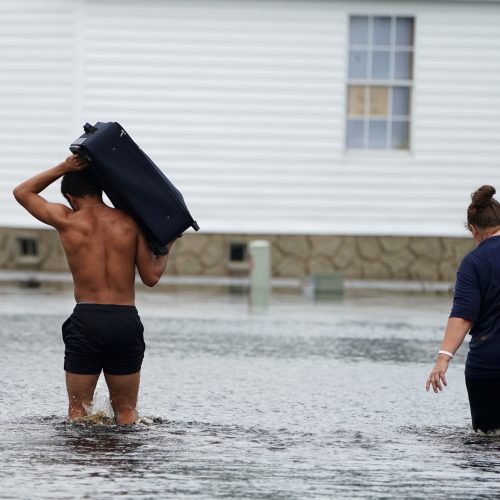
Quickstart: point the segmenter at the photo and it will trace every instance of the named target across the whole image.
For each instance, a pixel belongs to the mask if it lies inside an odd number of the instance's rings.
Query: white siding
[[[8,208],[0,214],[1,225],[32,225],[32,221],[15,208],[9,193],[12,182],[64,157],[68,143],[81,132],[79,126],[86,121],[120,121],[181,190],[203,231],[255,233],[464,235],[463,220],[469,193],[484,182],[500,186],[500,3],[456,2],[341,2],[322,0],[73,0],[5,1],[10,21],[0,14],[2,55],[17,72],[0,77],[2,108],[0,119],[1,202]],[[347,16],[354,13],[412,15],[417,19],[412,152],[356,153],[344,151]],[[16,51],[4,51],[3,36],[15,46],[19,26],[30,35]],[[22,15],[36,5],[40,8],[34,14]]]
[[[14,186],[20,181],[42,169],[54,164],[69,154],[67,146],[72,133],[71,120],[74,113],[73,95],[74,77],[74,4],[65,0],[19,0],[11,1],[1,0],[0,6],[0,225],[5,226],[33,226],[33,221],[14,201],[11,193]],[[51,189],[51,197],[55,197],[57,189]]]

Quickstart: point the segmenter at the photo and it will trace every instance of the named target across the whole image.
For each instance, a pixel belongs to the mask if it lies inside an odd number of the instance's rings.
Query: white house
[[[4,231],[42,228],[17,206],[10,193],[16,183],[66,157],[69,143],[80,134],[83,122],[119,121],[181,190],[204,235],[245,239],[254,235],[281,235],[292,238],[278,249],[279,258],[292,258],[285,249],[303,246],[302,237],[349,239],[377,239],[376,261],[384,251],[383,239],[412,237],[410,241],[467,237],[463,223],[470,192],[484,183],[500,186],[500,0],[487,1],[172,0],[2,0],[0,6],[0,224]],[[311,264],[316,241],[309,250],[303,248],[299,274],[338,267],[333,261]],[[377,276],[372,263],[372,272],[359,265],[359,277]],[[442,267],[447,249],[434,264]],[[55,187],[50,198],[59,198]]]

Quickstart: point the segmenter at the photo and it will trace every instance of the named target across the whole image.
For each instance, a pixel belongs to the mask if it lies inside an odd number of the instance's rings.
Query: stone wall
[[[67,271],[68,269],[64,252],[58,236],[54,229],[40,230],[20,229],[0,228],[0,269],[12,270],[17,269],[32,269],[55,272],[60,271]],[[37,243],[38,256],[22,255],[19,242],[19,239],[34,239]]]
[[[168,273],[180,275],[209,275],[213,276],[246,275],[248,271],[247,261],[231,261],[230,256],[231,245],[244,245],[253,239],[266,239],[272,243],[272,271],[275,278],[300,278],[313,274],[340,271],[346,278],[358,279],[437,281],[453,282],[455,278],[456,269],[464,255],[475,246],[471,238],[462,238],[355,236],[245,235],[232,235],[188,233],[178,240],[169,259]],[[56,232],[52,230],[0,229],[0,269],[35,269],[45,271],[67,271],[66,260]],[[38,257],[20,255],[19,238],[35,238],[38,242]]]
[[[171,270],[177,274],[196,274],[213,275],[244,274],[245,268],[240,269],[229,262],[228,256],[231,243],[246,243],[254,239],[266,239],[272,243],[272,272],[274,277],[286,278],[295,277],[299,278],[313,274],[340,271],[346,278],[357,279],[439,281],[454,282],[457,267],[462,259],[474,246],[471,238],[450,238],[339,236],[243,235],[218,235],[188,234],[183,237],[175,249]]]

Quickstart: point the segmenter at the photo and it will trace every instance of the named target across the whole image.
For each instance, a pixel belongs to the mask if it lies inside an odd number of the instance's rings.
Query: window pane
[[[413,46],[413,18],[400,18],[402,17],[396,19],[396,45],[401,46]]]
[[[350,45],[368,45],[368,17],[354,16],[350,18]]]
[[[406,16],[396,17],[378,15],[378,16],[350,16],[348,78],[346,112],[346,147],[354,149],[410,149],[410,126],[412,99],[411,81],[413,77],[414,54],[413,54],[415,23],[415,18]]]
[[[372,63],[371,74],[372,78],[377,79],[389,79],[390,61],[390,51],[374,51],[372,57]]]
[[[410,109],[409,96],[410,98],[410,92],[408,87],[394,87],[392,91],[392,116],[408,116]]]
[[[349,78],[367,78],[367,51],[361,51],[351,50],[349,56]]]
[[[365,113],[365,86],[349,86],[348,91],[348,116],[359,115],[363,116]]]
[[[368,144],[370,148],[381,149],[386,148],[387,128],[387,121],[383,120],[369,120],[369,135]]]
[[[391,17],[375,17],[373,24],[373,44],[387,46],[391,45]]]
[[[395,54],[394,79],[412,79],[412,52],[406,52],[398,51]]]
[[[408,149],[409,145],[409,123],[406,121],[401,121],[397,120],[392,122],[391,145],[392,149]]]
[[[384,117],[388,115],[388,87],[372,86],[374,87],[370,87],[370,96],[369,101],[370,105],[369,108],[369,112],[370,116],[382,116]]]
[[[347,126],[346,143],[348,148],[363,148],[364,128],[364,121],[362,120],[349,119],[347,122]]]

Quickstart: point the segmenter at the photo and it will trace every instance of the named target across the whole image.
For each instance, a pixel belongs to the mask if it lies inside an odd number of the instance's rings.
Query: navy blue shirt
[[[472,337],[469,348],[465,371],[466,376],[473,378],[479,378],[500,377],[500,236],[494,236],[486,239],[482,242],[464,258],[458,270],[452,310],[450,316],[469,320],[473,323],[470,333]]]

